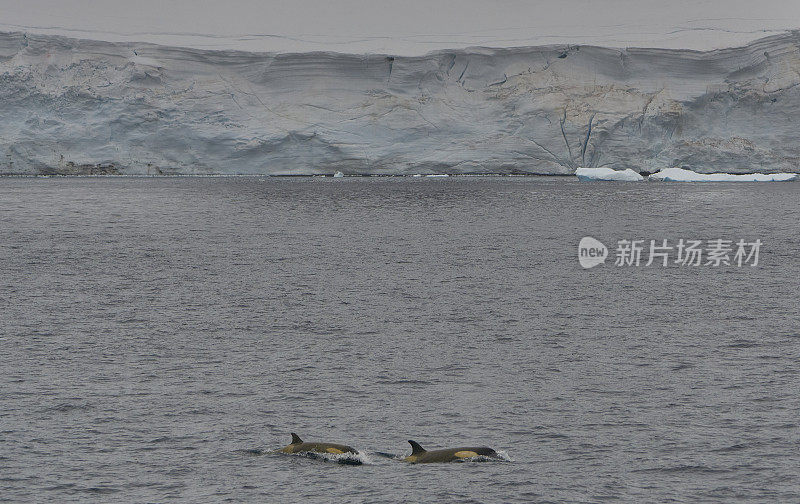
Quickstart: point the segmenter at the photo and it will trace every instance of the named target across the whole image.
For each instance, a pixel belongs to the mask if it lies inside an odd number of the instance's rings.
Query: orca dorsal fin
[[[412,455],[414,455],[426,452],[426,450],[420,445],[416,442],[412,440],[408,440],[412,447]]]
[[[302,439],[295,433],[291,433],[292,439],[291,445],[297,444],[299,444],[303,443]]]

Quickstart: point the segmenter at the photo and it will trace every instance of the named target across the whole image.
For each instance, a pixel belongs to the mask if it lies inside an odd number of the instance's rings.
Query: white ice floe
[[[720,173],[704,174],[681,168],[667,168],[650,175],[649,180],[666,181],[693,182],[717,181],[757,182],[768,182],[791,181],[797,179],[797,174],[791,173],[759,174],[760,173],[740,174]]]
[[[344,174],[340,171],[336,171],[333,176],[335,178],[340,178],[344,177]]]
[[[575,173],[579,180],[584,181],[640,181],[644,178],[639,174],[631,169],[619,170],[615,170],[608,168],[578,168]]]

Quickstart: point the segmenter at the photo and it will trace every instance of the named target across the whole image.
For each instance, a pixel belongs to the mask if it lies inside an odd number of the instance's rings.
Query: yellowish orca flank
[[[496,451],[487,447],[463,447],[428,451],[412,440],[408,440],[412,447],[412,454],[402,460],[411,463],[442,463],[458,461],[479,456],[492,457],[498,458]]]
[[[296,433],[291,433],[292,438],[292,442],[287,446],[276,451],[290,454],[307,452],[325,454],[333,454],[337,455],[346,453],[357,454],[357,450],[347,445],[331,443],[311,442],[304,442]]]

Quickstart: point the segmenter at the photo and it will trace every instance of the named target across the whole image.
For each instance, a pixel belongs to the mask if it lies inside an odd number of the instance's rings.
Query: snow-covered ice
[[[631,169],[619,170],[615,170],[608,168],[578,168],[575,173],[579,180],[584,181],[642,181],[643,177],[638,173]]]
[[[681,168],[668,168],[660,171],[649,176],[649,180],[664,181],[691,182],[727,182],[731,181],[740,182],[758,182],[781,181],[789,181],[796,180],[798,175],[794,173],[782,173],[764,174],[756,173],[742,174],[720,173],[704,174]]]
[[[420,56],[318,52],[288,54],[199,49],[132,42],[115,43],[18,32],[0,35],[0,174],[329,174],[339,171],[349,174],[574,174],[577,167],[654,171],[665,166],[682,166],[708,174],[733,165],[737,172],[795,172],[800,154],[797,121],[800,110],[800,31],[761,39],[742,47],[705,52],[661,49],[619,49],[578,45],[440,50]]]

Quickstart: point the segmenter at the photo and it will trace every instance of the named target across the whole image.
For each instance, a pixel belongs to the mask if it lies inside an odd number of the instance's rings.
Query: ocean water
[[[211,178],[0,178],[0,502],[57,502],[796,502],[800,501],[800,183],[582,183],[566,178],[480,178],[429,179]],[[578,241],[591,235],[614,249],[618,239],[762,240],[758,266],[614,266],[613,261],[586,271],[578,264]],[[410,452],[409,438],[428,448],[485,444],[506,453],[510,461],[408,466],[397,458]],[[347,443],[364,452],[359,466],[269,452],[288,443],[292,431],[307,440]]]

